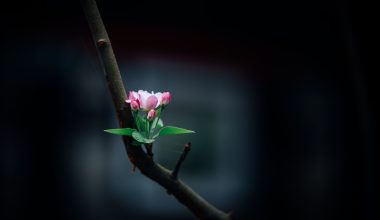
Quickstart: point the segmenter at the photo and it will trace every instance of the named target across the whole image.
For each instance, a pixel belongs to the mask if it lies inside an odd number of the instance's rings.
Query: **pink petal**
[[[139,107],[139,103],[138,100],[134,100],[132,101],[131,101],[130,105],[132,110],[138,110],[140,106]]]
[[[164,92],[162,95],[162,104],[165,105],[169,104],[171,100],[171,96],[170,92]]]
[[[153,95],[149,96],[146,100],[145,106],[145,110],[149,110],[148,111],[155,108],[158,102],[158,100],[156,96]]]

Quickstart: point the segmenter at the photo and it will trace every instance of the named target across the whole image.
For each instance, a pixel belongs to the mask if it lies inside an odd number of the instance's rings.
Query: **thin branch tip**
[[[185,144],[185,149],[183,150],[190,151],[191,149],[191,142],[187,142],[189,143]]]
[[[188,153],[191,149],[191,144],[189,141],[185,146],[183,151],[179,159],[178,160],[176,165],[171,175],[172,179],[173,179],[177,180],[178,178],[179,168],[180,170],[181,165],[186,158],[186,157]]]

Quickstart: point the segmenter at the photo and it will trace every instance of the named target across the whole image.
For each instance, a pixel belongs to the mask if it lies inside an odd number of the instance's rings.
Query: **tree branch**
[[[209,203],[180,180],[173,179],[170,171],[153,161],[152,157],[146,154],[141,147],[132,146],[132,139],[123,135],[123,141],[130,161],[146,176],[159,184],[174,195],[177,200],[183,204],[196,216],[201,219],[229,220],[230,216]],[[97,51],[103,66],[105,76],[113,101],[120,127],[135,127],[129,106],[125,105],[126,94],[115,56],[107,33],[96,4],[95,0],[81,0],[82,6],[91,31],[94,42],[97,48]]]
[[[184,160],[185,160],[188,153],[191,149],[191,144],[190,142],[186,144],[182,153],[179,159],[178,160],[176,165],[172,173],[172,178],[176,180],[177,178],[178,180],[178,173],[181,165]]]
[[[145,146],[147,153],[148,156],[153,157],[153,153],[152,148],[153,148],[153,144],[145,144]]]

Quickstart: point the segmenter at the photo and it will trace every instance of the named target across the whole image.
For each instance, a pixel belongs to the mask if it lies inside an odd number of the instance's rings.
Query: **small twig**
[[[191,149],[191,144],[190,142],[186,144],[185,145],[184,149],[180,157],[177,162],[175,167],[171,175],[172,175],[172,178],[176,180],[177,178],[178,180],[178,173],[181,165],[186,158],[186,157],[188,153]]]

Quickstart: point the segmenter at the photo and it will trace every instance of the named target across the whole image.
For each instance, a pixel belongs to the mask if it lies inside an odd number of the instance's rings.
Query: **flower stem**
[[[146,127],[147,131],[146,130],[147,134],[146,132],[147,135],[147,138],[150,138],[150,124],[151,122],[147,120],[146,126],[147,128]]]

